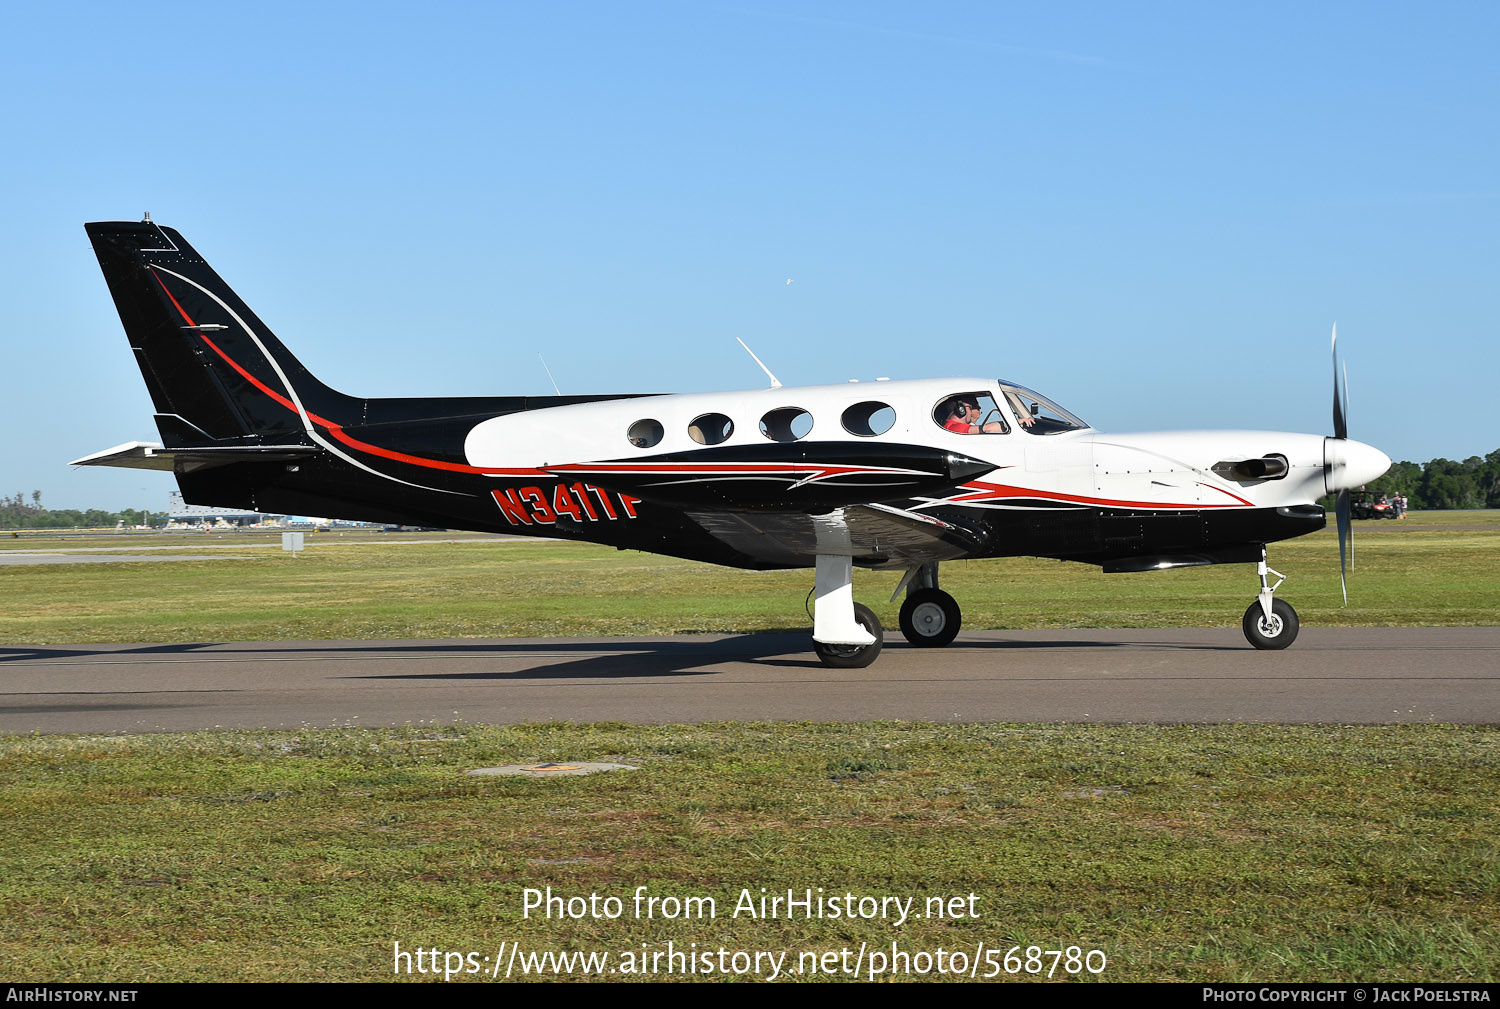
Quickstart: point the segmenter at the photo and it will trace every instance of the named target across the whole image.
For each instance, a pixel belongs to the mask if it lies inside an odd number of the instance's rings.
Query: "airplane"
[[[962,377],[784,388],[766,366],[769,388],[725,393],[362,399],[336,391],[314,378],[178,232],[145,220],[85,225],[154,405],[161,443],[129,442],[73,462],[172,471],[187,503],[594,542],[746,569],[813,569],[813,649],[824,664],[842,669],[868,666],[880,653],[885,633],[873,610],[852,600],[853,568],[899,571],[900,629],[912,646],[939,647],[952,643],[962,624],[961,605],[938,585],[940,564],[959,559],[1033,555],[1098,565],[1106,572],[1133,572],[1222,563],[1255,563],[1260,587],[1242,620],[1243,635],[1257,649],[1285,649],[1299,633],[1296,610],[1274,594],[1286,577],[1268,566],[1266,545],[1325,528],[1321,495],[1335,493],[1342,569],[1350,529],[1349,494],[1387,471],[1390,458],[1347,434],[1347,375],[1340,387],[1336,326],[1332,342],[1335,376],[1332,436],[1252,431],[1105,434],[1026,385],[989,377]]]

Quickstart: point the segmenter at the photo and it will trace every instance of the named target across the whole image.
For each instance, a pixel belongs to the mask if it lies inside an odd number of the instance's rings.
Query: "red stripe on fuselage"
[[[736,472],[741,471],[752,472],[819,471],[844,472],[876,471],[887,472],[916,472],[880,467],[842,466],[835,464],[799,463],[705,463],[697,464],[668,462],[662,463],[592,464],[562,464],[547,468],[559,471],[580,471],[618,473],[653,473]]]
[[[1238,504],[1182,504],[1166,502],[1143,502],[1118,500],[1069,494],[1004,485],[975,482],[962,485],[970,493],[932,503],[937,504],[964,504],[995,500],[1029,498],[1087,505],[1152,510],[1172,509],[1179,510],[1232,508],[1241,506],[1254,507],[1253,503],[1220,488],[1201,484],[1235,499]]]

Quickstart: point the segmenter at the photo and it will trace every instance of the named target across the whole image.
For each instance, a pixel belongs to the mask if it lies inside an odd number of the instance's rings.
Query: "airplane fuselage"
[[[1028,430],[994,379],[952,378],[613,399],[519,410],[490,417],[431,415],[444,401],[381,401],[408,404],[412,422],[341,427],[333,444],[369,468],[270,463],[249,481],[215,468],[184,476],[192,497],[268,511],[309,512],[591,541],[751,568],[811,566],[818,550],[809,516],[868,503],[945,525],[913,545],[895,537],[849,545],[858,565],[903,568],[936,552],[950,558],[1031,555],[1086,561],[1121,570],[1254,558],[1261,544],[1316,531],[1326,523],[1316,499],[1326,492],[1325,437],[1274,432],[1216,431],[1108,435],[1086,427],[1046,434]],[[987,392],[1003,415],[1004,432],[959,433],[936,424],[932,413],[946,398]],[[1214,472],[1221,461],[1280,457],[1287,469],[1271,478]],[[408,440],[406,433],[438,426],[464,435],[442,451],[428,439]],[[843,421],[856,407],[860,418],[885,411],[879,433]],[[629,435],[644,423],[661,436],[647,447]],[[788,412],[802,418],[803,429],[779,431],[774,422]],[[336,473],[342,473],[343,493],[329,494]],[[720,426],[705,436],[706,416]]]

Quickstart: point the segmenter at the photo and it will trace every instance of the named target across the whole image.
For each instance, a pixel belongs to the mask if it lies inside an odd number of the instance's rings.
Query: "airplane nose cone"
[[[1325,487],[1329,493],[1360,488],[1384,474],[1391,467],[1391,460],[1386,454],[1370,445],[1346,439],[1325,438]]]

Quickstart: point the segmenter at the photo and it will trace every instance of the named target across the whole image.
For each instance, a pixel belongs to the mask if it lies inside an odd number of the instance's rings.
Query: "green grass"
[[[797,954],[900,943],[905,951],[1076,945],[1108,954],[1104,980],[1323,981],[1494,981],[1500,973],[1499,729],[1424,725],[1386,727],[922,725],[810,725],[416,727],[98,737],[0,737],[0,971],[12,979],[73,981],[390,979],[392,944],[489,954],[506,941],[534,950],[660,951],[666,944]],[[754,574],[587,546],[430,535],[419,546],[318,534],[298,560],[266,548],[208,562],[6,568],[0,640],[10,643],[677,633],[804,628],[809,572]],[[1272,564],[1291,576],[1283,590],[1309,625],[1493,624],[1500,605],[1500,515],[1422,514],[1400,523],[1362,523],[1350,608],[1338,606],[1338,547],[1331,531],[1273,547]],[[1114,577],[1083,566],[1022,559],[944,565],[943,584],[964,602],[966,627],[1232,626],[1249,602],[1255,580],[1247,565]],[[727,917],[741,888],[910,897],[979,895],[977,921],[755,921]],[[714,897],[722,912],[714,921],[522,919],[523,888],[627,898],[641,884],[657,895]],[[642,770],[546,780],[467,777],[463,769],[514,761],[620,759]],[[893,574],[860,574],[856,594],[894,625]],[[21,549],[163,544],[123,537],[47,541],[40,537],[0,544]],[[181,539],[183,548],[256,539],[199,535]]]
[[[1494,981],[1500,974],[1500,814],[1492,797],[1500,765],[1500,731],[1452,726],[1353,727],[912,725],[890,723],[666,726],[571,725],[204,733],[126,737],[0,739],[0,973],[17,980],[389,979],[393,945],[491,952],[504,940],[535,950],[640,950],[642,943],[798,953],[899,942],[903,949],[1078,945],[1109,956],[1103,980],[1286,981]],[[728,917],[738,893],[821,887],[829,893],[909,897],[977,895],[978,920],[760,921]],[[712,921],[523,919],[523,888],[627,899],[640,884],[656,895],[715,897],[721,913]],[[463,769],[514,761],[586,759],[632,762],[642,770],[546,780],[465,777]]]
[[[810,571],[754,573],[589,545],[428,534],[416,545],[395,545],[369,535],[312,534],[311,548],[295,559],[275,548],[248,547],[268,537],[199,534],[178,539],[186,552],[212,543],[243,547],[215,560],[173,563],[21,566],[3,569],[9,602],[0,616],[0,641],[18,644],[154,641],[621,635],[755,632],[807,628],[804,600],[812,582]],[[1337,539],[1331,530],[1272,546],[1271,564],[1290,577],[1279,593],[1296,606],[1305,626],[1489,625],[1500,611],[1500,513],[1441,512],[1356,525],[1357,554],[1348,608],[1341,604]],[[1252,566],[1232,565],[1141,574],[1104,575],[1095,567],[1027,558],[943,564],[943,586],[962,602],[965,628],[1152,627],[1236,627],[1257,586]],[[855,595],[894,628],[898,605],[887,602],[899,576],[889,572],[857,572]],[[31,549],[145,545],[145,538],[122,536],[101,539],[9,541]]]

